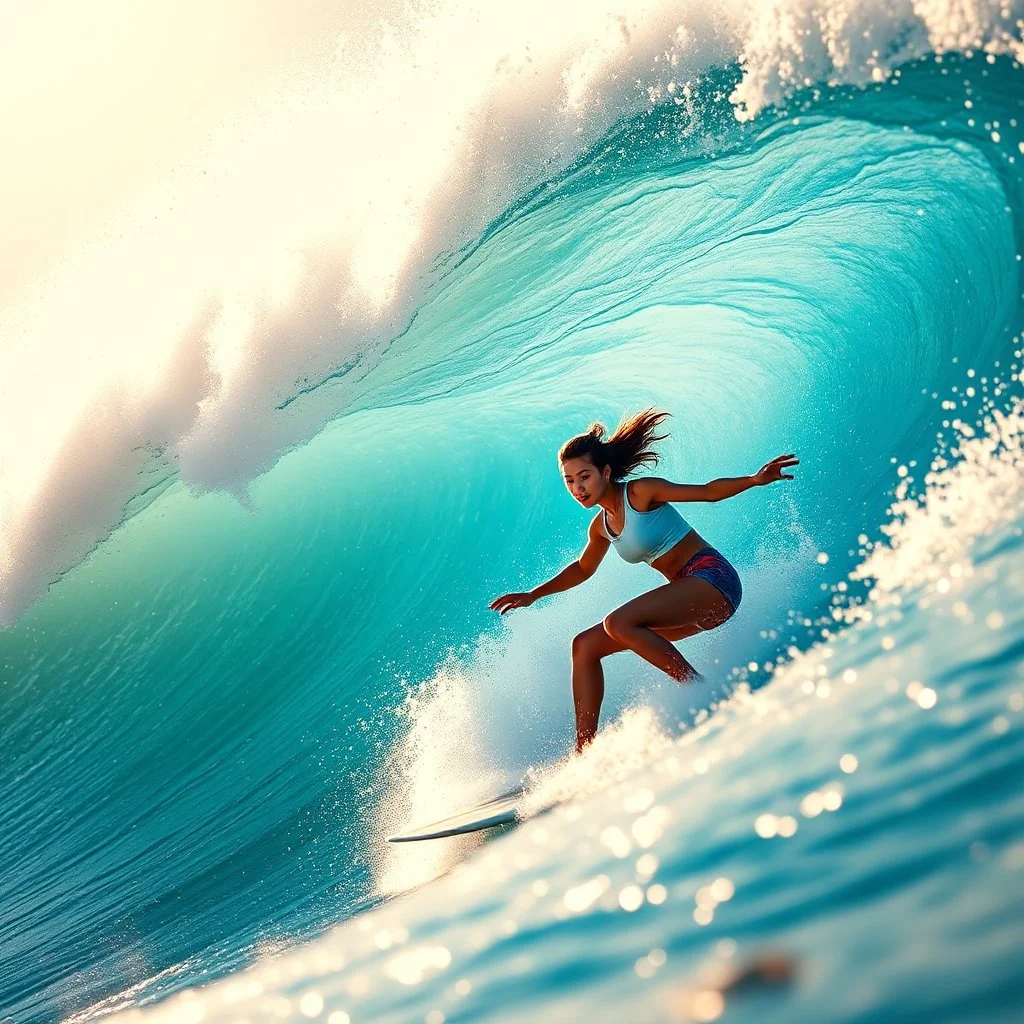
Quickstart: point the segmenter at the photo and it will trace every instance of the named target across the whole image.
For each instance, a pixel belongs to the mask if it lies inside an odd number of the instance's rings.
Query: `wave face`
[[[741,569],[746,601],[729,626],[688,646],[713,685],[698,695],[673,689],[632,658],[611,662],[605,722],[625,715],[602,754],[631,770],[672,745],[663,723],[691,717],[728,688],[770,675],[788,650],[839,633],[863,688],[846,705],[814,704],[813,731],[789,742],[754,713],[720,721],[745,751],[774,736],[715,789],[664,789],[669,812],[710,837],[685,867],[693,831],[669,831],[658,853],[678,887],[724,863],[722,822],[781,807],[744,780],[774,778],[791,803],[818,782],[794,770],[871,744],[838,720],[875,721],[883,741],[912,751],[910,769],[880,756],[869,776],[876,832],[898,815],[908,829],[934,829],[936,809],[920,793],[934,756],[979,764],[962,786],[941,790],[965,849],[982,842],[1002,871],[1017,865],[1008,792],[979,809],[972,785],[1021,763],[1018,729],[990,724],[1019,693],[1020,511],[991,499],[1013,493],[1021,466],[994,442],[983,455],[998,489],[967,490],[939,526],[908,515],[909,533],[959,535],[964,560],[1000,569],[961,597],[977,636],[936,581],[870,567],[907,605],[879,660],[880,625],[846,623],[835,599],[856,592],[868,610],[884,602],[878,586],[848,577],[888,520],[893,485],[941,489],[927,474],[939,439],[1019,395],[1022,90],[1007,13],[851,10],[827,19],[793,3],[760,14],[736,4],[683,13],[654,5],[619,24],[600,11],[544,35],[532,72],[514,56],[535,37],[521,27],[487,23],[513,56],[495,72],[490,36],[445,81],[466,106],[425,128],[433,146],[384,149],[337,171],[378,220],[354,221],[323,162],[346,151],[305,147],[365,81],[346,65],[341,98],[304,77],[264,121],[255,116],[196,166],[216,183],[174,186],[206,235],[151,228],[145,203],[5,316],[6,357],[59,376],[61,387],[39,392],[32,445],[5,458],[1,576],[4,758],[0,772],[0,1008],[16,1020],[88,1019],[238,970],[354,916],[447,870],[472,846],[386,851],[381,837],[395,824],[439,816],[566,752],[570,739],[568,639],[653,581],[646,569],[609,561],[585,588],[496,623],[486,606],[497,593],[529,587],[576,555],[585,532],[556,472],[558,444],[590,423],[653,402],[674,414],[662,472],[691,481],[750,472],[779,450],[801,453],[800,480],[687,514]],[[857,871],[894,843],[872,844],[852,822],[825,835],[848,868],[818,900],[794,884],[783,918],[761,901],[734,925],[755,944],[821,927],[823,910],[856,913],[857,893],[881,883]],[[962,710],[963,748],[908,719],[887,683],[985,673],[949,635],[953,622],[973,649],[995,635],[990,674],[939,698]],[[233,201],[234,156],[290,126],[291,149],[259,238],[237,218],[259,189]],[[32,340],[59,333],[76,294],[88,337],[146,337],[145,356],[124,355],[114,378],[76,357],[60,369]],[[998,1020],[1009,1001],[1003,918],[991,989],[953,986],[928,1012],[947,1020],[972,992]],[[161,286],[116,277],[125,301],[94,317],[131,248],[168,245]],[[438,105],[439,78],[418,80],[395,41],[388,62],[413,126]],[[571,961],[553,917],[519,952],[548,999],[561,989],[539,960]],[[1000,911],[956,902],[915,919],[933,935],[993,923]],[[568,861],[544,860],[564,888],[605,877],[601,894],[626,883],[599,860],[596,843],[571,883]],[[379,1020],[407,1012],[349,974],[334,992]],[[872,927],[896,927],[918,871],[907,861]],[[427,935],[447,889],[425,886],[404,928]],[[482,906],[475,896],[443,926],[445,953]],[[952,845],[926,870],[937,888],[958,885]],[[443,10],[414,27],[422,46],[460,21]],[[437,951],[394,970],[417,986],[443,959]],[[833,986],[851,1020],[856,951]],[[504,957],[508,911],[475,954]],[[892,1018],[911,1012],[881,981],[876,1002]],[[496,907],[512,906],[514,874],[496,872]],[[733,853],[756,879],[757,837]],[[764,687],[784,708],[802,682]],[[563,857],[573,819],[550,822]],[[458,93],[477,58],[482,92]],[[924,984],[950,964],[916,960]],[[977,883],[983,895],[1004,884],[994,867]],[[494,849],[528,847],[526,828]],[[988,563],[985,534],[1006,540]],[[719,818],[695,819],[694,798]]]

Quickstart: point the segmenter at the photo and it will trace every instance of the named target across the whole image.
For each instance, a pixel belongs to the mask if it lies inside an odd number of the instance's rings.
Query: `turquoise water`
[[[931,459],[957,441],[956,418],[984,434],[983,417],[1020,397],[1021,70],[978,55],[904,65],[897,81],[861,90],[818,86],[742,124],[710,79],[701,110],[666,105],[623,120],[570,167],[518,200],[442,267],[408,324],[359,378],[331,377],[292,396],[295,409],[344,384],[347,411],[257,479],[243,501],[166,478],[127,520],[1,634],[0,1010],[13,1021],[78,1020],[149,1003],[255,965],[255,973],[161,1005],[175,1019],[302,1017],[370,1020],[711,1019],[919,1020],[1005,1020],[1019,1003],[1024,813],[1019,794],[1024,641],[1020,421],[1011,421],[1001,446],[977,444],[963,480]],[[682,692],[624,655],[608,664],[607,731],[584,766],[529,776],[566,803],[493,840],[389,850],[384,835],[470,804],[568,753],[572,730],[567,651],[571,635],[654,581],[647,569],[608,561],[588,586],[497,622],[486,606],[500,592],[528,588],[576,556],[586,527],[559,479],[554,452],[570,433],[651,402],[674,414],[661,471],[688,481],[750,472],[780,450],[800,453],[799,480],[686,514],[741,570],[746,601],[730,625],[687,646],[709,685]],[[883,533],[899,480],[944,503],[941,514],[911,513],[888,558],[871,564],[883,590],[847,577]],[[708,971],[744,968],[769,949],[789,958],[792,980],[732,987]],[[760,815],[790,816],[793,836],[761,838]],[[838,622],[833,599],[856,598],[872,617]],[[738,684],[742,696],[705,718],[701,712]],[[815,792],[840,806],[817,814]]]

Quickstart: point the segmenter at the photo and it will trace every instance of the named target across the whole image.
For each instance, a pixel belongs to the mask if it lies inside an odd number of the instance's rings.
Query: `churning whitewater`
[[[1024,765],[1024,570],[1021,255],[1024,124],[1020,5],[991,3],[717,3],[422,5],[334,38],[328,53],[303,57],[48,267],[0,309],[0,864],[0,1018],[21,1022],[129,1018],[365,1021],[674,1020],[1005,1020],[1019,1003],[1024,813],[1014,782]],[[487,606],[496,594],[531,587],[579,555],[588,522],[566,495],[554,455],[570,434],[649,404],[673,413],[659,474],[693,482],[750,472],[780,450],[800,454],[795,483],[684,511],[739,570],[746,596],[734,620],[684,648],[707,682],[684,690],[627,653],[608,660],[604,730],[583,758],[571,761],[570,638],[658,580],[648,569],[608,559],[588,584],[499,621]],[[389,849],[385,836],[495,795],[524,778],[533,816],[507,834]]]

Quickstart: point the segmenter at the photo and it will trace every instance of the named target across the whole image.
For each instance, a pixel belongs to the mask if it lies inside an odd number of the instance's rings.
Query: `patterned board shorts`
[[[712,585],[724,596],[731,606],[733,613],[738,608],[742,598],[742,587],[738,574],[731,564],[715,549],[709,546],[702,549],[692,556],[672,579],[672,582],[690,576],[701,578]]]

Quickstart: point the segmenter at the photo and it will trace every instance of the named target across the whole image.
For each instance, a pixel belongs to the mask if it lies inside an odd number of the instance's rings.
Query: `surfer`
[[[695,531],[669,503],[689,501],[719,501],[755,487],[794,477],[783,471],[799,464],[793,454],[776,456],[752,476],[717,479],[705,484],[682,484],[651,476],[624,479],[640,467],[656,465],[658,456],[653,446],[670,435],[654,433],[670,414],[650,408],[625,419],[607,439],[605,427],[598,423],[563,444],[558,456],[566,487],[583,508],[600,508],[589,527],[587,542],[579,558],[552,578],[526,593],[509,593],[498,598],[489,606],[500,613],[531,605],[540,598],[575,587],[591,577],[611,545],[626,562],[646,562],[666,577],[667,583],[619,606],[598,623],[576,635],[572,642],[572,687],[576,718],[577,752],[583,749],[595,735],[604,692],[603,657],[629,649],[680,682],[693,682],[702,678],[672,643],[721,625],[735,613],[742,596],[741,582],[733,566]]]

